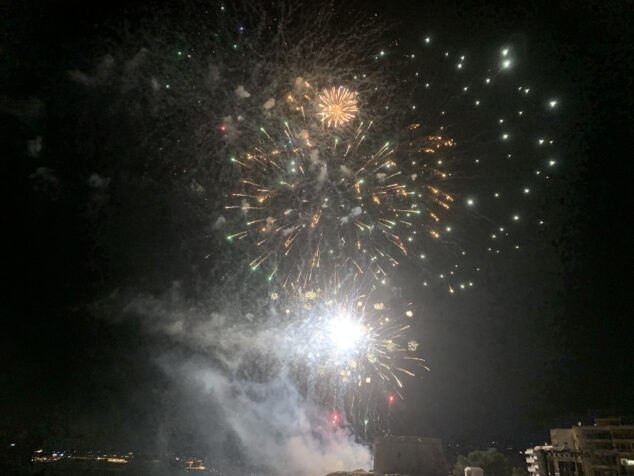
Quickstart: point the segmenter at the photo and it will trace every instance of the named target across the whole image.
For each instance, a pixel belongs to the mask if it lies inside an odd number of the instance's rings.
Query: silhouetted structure
[[[446,476],[448,471],[447,464],[440,439],[414,436],[391,436],[382,438],[378,438],[375,442],[374,471],[385,474],[405,474],[413,476]]]

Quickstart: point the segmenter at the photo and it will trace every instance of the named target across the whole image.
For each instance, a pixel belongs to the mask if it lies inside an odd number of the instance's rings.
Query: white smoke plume
[[[243,85],[239,85],[235,90],[235,95],[236,93],[237,97],[242,99],[249,98],[251,95],[244,87]]]
[[[295,380],[289,375],[291,348],[296,342],[284,331],[284,323],[270,311],[270,319],[260,315],[256,325],[247,319],[211,311],[213,303],[190,305],[181,302],[177,285],[167,298],[136,297],[125,307],[125,314],[137,316],[149,332],[189,351],[176,354],[168,350],[156,359],[164,372],[177,384],[186,387],[197,396],[191,402],[203,400],[213,407],[215,416],[210,438],[216,444],[228,435],[237,441],[238,455],[232,454],[229,459],[234,459],[236,475],[243,471],[256,475],[274,475],[322,476],[332,471],[371,467],[371,457],[368,448],[356,442],[345,428],[334,427],[329,420],[329,410],[321,408],[308,397],[299,393]]]

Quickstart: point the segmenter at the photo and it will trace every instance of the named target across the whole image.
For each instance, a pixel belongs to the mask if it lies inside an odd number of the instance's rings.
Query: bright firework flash
[[[360,423],[367,418],[376,399],[393,393],[403,400],[403,391],[406,381],[416,376],[418,370],[429,370],[420,354],[419,343],[409,335],[414,324],[416,314],[411,303],[404,303],[394,297],[393,292],[374,285],[356,287],[349,284],[306,291],[295,289],[282,300],[276,292],[270,296],[282,315],[286,316],[289,324],[285,333],[290,339],[290,347],[294,356],[291,364],[298,379],[313,398],[344,411],[348,422],[360,428]]]

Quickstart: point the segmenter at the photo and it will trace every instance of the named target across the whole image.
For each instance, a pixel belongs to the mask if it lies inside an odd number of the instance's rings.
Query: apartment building
[[[623,425],[620,418],[606,418],[595,420],[594,426],[576,426],[569,429],[561,428],[551,430],[551,445],[534,447],[529,449],[525,452],[529,472],[531,476],[634,476],[634,425]]]

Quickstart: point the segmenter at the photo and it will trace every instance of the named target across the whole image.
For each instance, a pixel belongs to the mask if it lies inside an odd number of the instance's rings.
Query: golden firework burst
[[[322,123],[326,123],[328,127],[342,125],[355,117],[358,111],[357,100],[357,93],[350,90],[342,86],[337,88],[333,87],[330,89],[324,89],[319,96],[320,101],[319,106],[321,110],[320,114]]]

